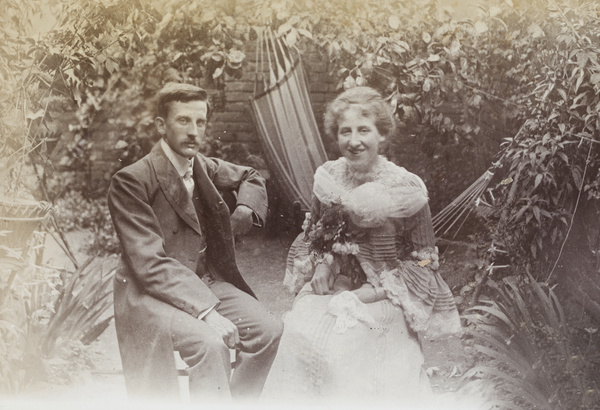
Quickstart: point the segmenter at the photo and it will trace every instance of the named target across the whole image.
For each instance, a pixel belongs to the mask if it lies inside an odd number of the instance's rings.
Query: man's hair
[[[371,87],[359,86],[347,90],[340,94],[337,98],[327,105],[326,111],[324,117],[324,127],[327,135],[337,140],[338,126],[345,112],[352,106],[360,106],[363,116],[372,118],[379,133],[384,137],[389,137],[395,132],[395,122],[389,106],[383,99],[380,93]]]
[[[159,117],[166,118],[169,113],[169,104],[174,101],[184,102],[195,101],[202,101],[207,103],[207,118],[210,116],[211,110],[210,104],[208,100],[208,93],[202,88],[189,84],[170,82],[165,84],[161,90],[157,94],[157,114]]]

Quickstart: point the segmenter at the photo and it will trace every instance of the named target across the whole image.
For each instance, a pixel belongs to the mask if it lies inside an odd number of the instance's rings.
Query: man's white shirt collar
[[[172,149],[164,139],[165,138],[161,138],[160,142],[161,146],[167,157],[177,170],[178,174],[182,177],[186,174],[189,168],[193,163],[193,158],[189,159],[178,154],[174,151]]]

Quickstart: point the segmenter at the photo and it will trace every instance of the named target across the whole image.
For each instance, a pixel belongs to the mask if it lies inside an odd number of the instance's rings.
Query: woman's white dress
[[[437,272],[438,262],[425,186],[417,176],[381,157],[378,166],[370,175],[359,175],[349,172],[344,158],[328,162],[317,170],[313,189],[315,201],[305,223],[305,232],[299,236],[291,247],[284,282],[297,295],[292,308],[284,317],[284,331],[277,355],[264,388],[262,398],[267,401],[303,404],[377,403],[394,405],[418,403],[430,393],[429,382],[423,370],[423,356],[418,338],[440,336],[460,332],[458,313],[450,290]],[[336,276],[336,293],[332,295],[315,295],[309,282],[318,263],[324,263]],[[384,289],[387,298],[374,303],[363,304],[348,288],[346,276],[352,278],[354,288],[366,282],[378,289]],[[348,230],[338,230],[333,239],[331,233],[345,225],[352,225]],[[344,214],[344,223],[335,212]]]

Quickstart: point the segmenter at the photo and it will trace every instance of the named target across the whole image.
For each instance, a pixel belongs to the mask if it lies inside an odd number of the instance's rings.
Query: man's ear
[[[155,122],[155,126],[158,132],[161,136],[164,136],[166,133],[166,120],[161,117],[156,117],[154,121]]]

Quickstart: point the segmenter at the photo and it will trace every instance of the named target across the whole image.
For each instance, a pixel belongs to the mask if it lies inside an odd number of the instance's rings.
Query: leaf
[[[578,92],[579,88],[581,85],[584,79],[585,73],[582,69],[580,72],[580,74],[577,80],[574,91],[577,92]]]
[[[488,29],[488,25],[485,22],[479,21],[475,23],[475,29],[478,34],[481,34],[487,32],[489,28]]]
[[[546,99],[553,89],[555,85],[555,83],[550,83],[547,89],[542,97],[542,101],[545,101]]]
[[[576,56],[577,58],[577,63],[580,68],[584,68],[585,66],[589,60],[588,54],[587,53],[582,51],[583,52],[578,52]]]
[[[44,109],[40,109],[34,113],[30,111],[27,113],[26,118],[32,120],[34,120],[38,118],[42,118],[44,115],[45,111]]]
[[[541,182],[543,177],[543,174],[537,174],[535,178],[534,187],[535,188],[537,188]]]
[[[431,35],[429,33],[425,32],[423,32],[421,36],[422,40],[426,43],[430,43],[431,39]]]
[[[496,307],[492,306],[488,306],[478,305],[474,307],[467,310],[469,312],[474,311],[472,312],[481,311],[487,313],[488,313],[499,319],[503,322],[510,327],[511,323],[507,316],[500,310]]]
[[[223,67],[221,66],[216,68],[212,75],[212,78],[215,79],[219,77],[223,74]]]
[[[580,187],[582,179],[581,172],[578,167],[573,167],[571,170],[572,177],[574,182],[575,186]]]
[[[557,90],[561,97],[562,97],[563,101],[567,101],[568,98],[566,93],[564,89],[560,88],[555,89]]]
[[[542,30],[540,26],[534,23],[527,28],[527,30],[528,34],[532,36],[533,39],[538,38],[546,36],[545,35],[544,31]]]
[[[312,39],[313,37],[311,32],[305,29],[298,28],[297,30],[299,34],[300,34],[308,38]]]
[[[600,83],[600,73],[593,73],[590,78],[590,82],[594,85]]]
[[[441,57],[437,54],[430,54],[427,60],[427,61],[432,62],[436,62],[441,60]]]
[[[287,22],[278,27],[277,34],[278,36],[282,36],[280,35],[287,33],[288,31],[292,29],[291,23]]]
[[[429,78],[426,78],[423,84],[422,88],[424,92],[429,92],[431,89],[433,85],[433,81]],[[444,118],[444,121],[447,121],[448,119],[449,118]]]
[[[393,30],[397,30],[400,26],[401,21],[400,20],[396,15],[391,15],[388,19],[388,23],[391,29]]]
[[[343,82],[343,89],[346,90],[347,90],[356,86],[356,82],[354,78],[352,76],[348,75]]]
[[[119,67],[118,62],[111,58],[108,58],[105,63],[105,66],[108,71],[112,74],[118,71]]]

